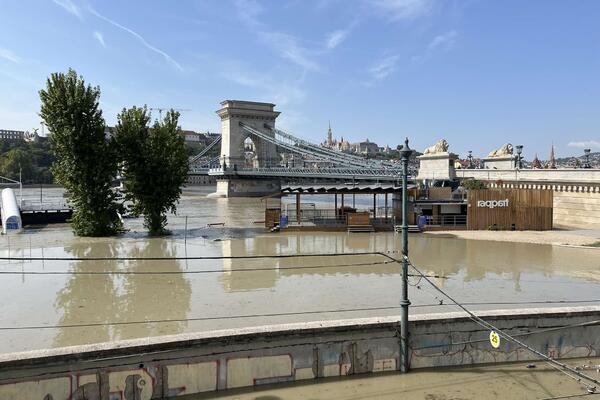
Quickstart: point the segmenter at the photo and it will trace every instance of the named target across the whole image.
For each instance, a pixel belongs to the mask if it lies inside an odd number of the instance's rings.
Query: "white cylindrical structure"
[[[6,188],[2,190],[1,199],[1,216],[3,233],[6,233],[10,231],[18,231],[22,229],[22,224],[20,212],[16,196],[12,188]]]

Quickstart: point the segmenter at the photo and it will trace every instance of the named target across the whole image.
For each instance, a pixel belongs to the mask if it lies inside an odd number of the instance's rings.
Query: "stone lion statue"
[[[425,149],[423,154],[434,154],[448,152],[449,146],[448,142],[444,139],[440,139],[436,144]]]
[[[499,157],[513,154],[513,145],[509,143],[506,143],[501,147],[493,151],[488,154],[488,157]]]

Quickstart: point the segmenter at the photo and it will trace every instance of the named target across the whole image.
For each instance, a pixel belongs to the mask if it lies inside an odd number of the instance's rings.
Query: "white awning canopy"
[[[17,231],[22,229],[22,224],[20,212],[16,197],[12,188],[6,188],[2,190],[0,207],[2,222],[2,228],[4,233],[7,233],[7,231]]]

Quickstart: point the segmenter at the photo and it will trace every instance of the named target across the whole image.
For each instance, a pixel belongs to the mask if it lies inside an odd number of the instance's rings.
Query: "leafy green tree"
[[[474,190],[487,189],[487,187],[485,183],[479,180],[475,179],[473,179],[463,180],[462,185],[463,187],[468,190]]]
[[[192,157],[195,156],[205,149],[207,145],[201,142],[196,142],[184,141],[188,157]],[[217,156],[220,151],[220,147],[216,146],[208,152],[205,156]]]
[[[144,226],[149,230],[150,236],[162,235],[170,233],[165,229],[167,223],[166,212],[175,212],[181,193],[181,188],[185,184],[189,167],[187,152],[178,122],[179,114],[171,109],[162,121],[156,121],[150,129],[150,121],[151,117],[146,107],[142,108],[134,107],[129,109],[125,109],[119,114],[115,137],[117,141],[122,162],[122,176],[124,180],[125,198],[133,203],[132,209],[135,214],[142,214],[144,218]]]
[[[117,171],[117,157],[113,140],[105,137],[105,123],[99,105],[100,89],[86,84],[83,78],[71,69],[66,73],[53,73],[47,80],[46,89],[40,91],[41,105],[41,116],[51,132],[49,139],[55,159],[52,165],[52,172],[56,182],[64,187],[74,208],[71,224],[76,234],[82,236],[109,236],[123,229],[118,214],[117,194],[110,188]]]
[[[21,179],[26,182],[31,180],[34,174],[34,167],[30,156],[25,151],[20,148],[12,148],[12,149],[3,154],[0,158],[0,175],[15,180]]]
[[[53,157],[50,150],[48,141],[44,138],[37,141],[27,142],[23,140],[14,141],[10,140],[0,140],[0,175],[13,179],[19,179],[19,169],[21,172],[21,178],[23,183],[53,183],[52,175],[50,171],[50,167],[53,161]]]

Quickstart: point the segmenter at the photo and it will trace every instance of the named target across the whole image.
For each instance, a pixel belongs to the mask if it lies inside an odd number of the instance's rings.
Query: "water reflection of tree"
[[[250,291],[265,288],[270,288],[275,286],[278,278],[278,272],[279,260],[274,258],[259,258],[255,259],[222,259],[223,274],[218,277],[225,291],[229,292],[244,291]],[[261,237],[252,239],[240,240],[232,240],[222,241],[222,255],[226,257],[232,256],[255,255],[268,255],[277,254],[277,245],[276,241]],[[257,271],[251,271],[257,268],[266,268],[269,270]]]
[[[65,285],[57,294],[54,306],[57,312],[62,315],[59,321],[59,325],[69,325],[85,323],[102,325],[91,328],[64,328],[59,330],[54,340],[54,346],[65,346],[84,343],[91,341],[101,342],[113,339],[113,333],[110,326],[105,324],[110,321],[120,320],[120,315],[117,296],[117,282],[114,275],[83,275],[75,274],[70,275]],[[65,251],[72,257],[82,258],[99,257],[113,258],[118,256],[120,247],[119,242],[110,240],[89,241],[89,239],[75,239],[70,247],[65,247]],[[72,272],[110,272],[118,269],[118,263],[113,260],[102,260],[100,261],[74,261],[69,265]]]
[[[279,277],[296,277],[308,275],[330,276],[339,275],[373,275],[390,276],[399,274],[399,264],[393,263],[384,264],[390,260],[378,254],[358,255],[345,255],[346,253],[365,252],[381,250],[386,252],[388,248],[393,248],[393,242],[385,237],[377,243],[368,236],[354,238],[337,234],[313,234],[296,233],[283,236],[260,236],[252,239],[222,241],[222,256],[265,255],[297,255],[298,257],[281,258],[227,259],[222,260],[224,273],[218,278],[226,292],[247,291],[276,287]],[[336,257],[301,257],[305,254],[338,253]],[[267,270],[252,271],[258,268]]]
[[[54,339],[54,346],[62,346],[183,332],[187,325],[185,321],[181,322],[110,325],[115,322],[122,323],[132,321],[176,319],[185,319],[190,309],[191,286],[186,276],[182,274],[154,275],[113,275],[109,274],[89,275],[70,275],[64,287],[57,294],[55,305],[57,313],[61,315],[59,325],[98,324],[98,326],[82,328],[61,328]],[[146,258],[151,257],[175,257],[176,251],[173,241],[158,239],[151,239],[142,242],[140,247],[133,247],[126,255],[119,251],[123,246],[119,240],[76,241],[69,247],[65,247],[66,252],[75,257],[103,257],[112,258],[122,256]],[[118,270],[135,272],[156,271],[180,272],[181,268],[178,260],[142,261],[119,262],[114,260],[103,260],[99,261],[77,261],[70,264],[73,272],[113,272]]]
[[[191,285],[185,274],[178,274],[162,275],[126,275],[124,283],[124,293],[120,298],[122,313],[130,320],[155,320],[176,319],[181,320],[187,318],[190,309],[191,291]],[[152,336],[178,333],[183,332],[187,325],[186,321],[179,322],[155,323],[128,325],[119,325],[115,329],[120,338],[133,338],[143,336]],[[173,241],[159,238],[145,240],[140,248],[136,247],[130,251],[129,256],[137,258],[176,257],[176,249]],[[178,272],[183,270],[179,260],[147,261],[139,260],[127,262],[127,270],[135,272],[153,271]]]

